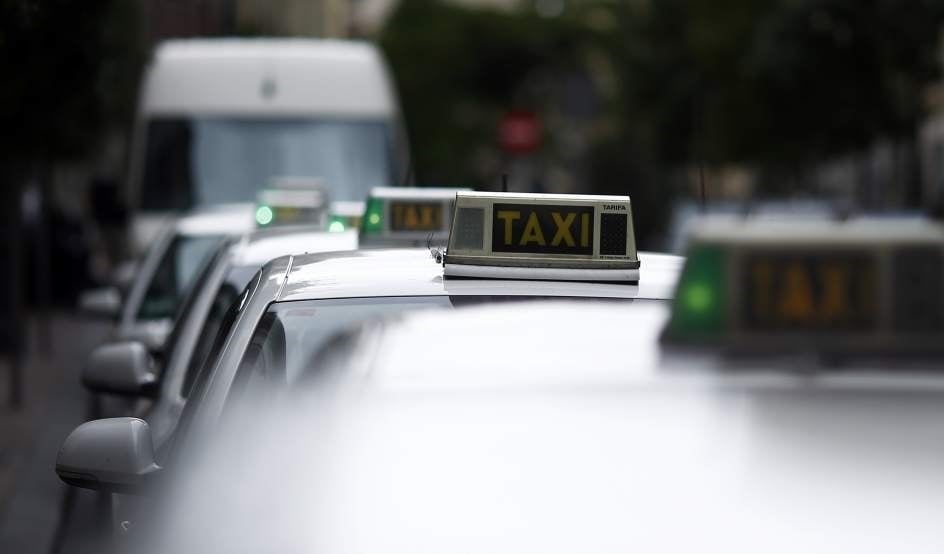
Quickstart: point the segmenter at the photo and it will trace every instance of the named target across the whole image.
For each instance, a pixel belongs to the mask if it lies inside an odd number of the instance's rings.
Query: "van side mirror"
[[[152,439],[148,423],[136,418],[125,417],[95,420],[80,425],[67,437],[60,449],[56,463],[56,471],[61,480],[70,485],[94,490],[127,494],[143,494],[150,476],[161,469],[155,461]]]
[[[82,372],[82,382],[89,389],[98,392],[132,396],[154,396],[157,392],[158,379],[154,369],[154,360],[143,343],[132,341],[127,341],[101,345],[92,352],[88,364]]]
[[[78,304],[80,312],[88,316],[105,319],[117,319],[120,314],[122,303],[122,299],[121,294],[117,288],[111,287],[106,287],[84,291],[79,295]]]

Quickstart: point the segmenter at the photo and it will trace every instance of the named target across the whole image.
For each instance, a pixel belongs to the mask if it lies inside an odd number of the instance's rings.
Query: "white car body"
[[[154,422],[153,433],[148,425],[147,438],[156,451],[156,463],[164,467],[171,482],[188,473],[191,459],[207,447],[226,420],[225,411],[237,393],[248,350],[258,351],[258,344],[253,345],[253,339],[272,309],[300,310],[292,316],[314,324],[313,333],[292,337],[292,358],[303,361],[308,351],[316,352],[333,333],[380,314],[375,305],[391,301],[399,312],[411,304],[418,309],[434,305],[445,308],[473,303],[504,301],[512,297],[602,300],[638,304],[665,303],[671,298],[683,260],[676,256],[640,253],[641,277],[638,283],[565,282],[445,278],[443,268],[426,249],[377,250],[290,255],[271,260],[257,273],[221,323],[212,352],[195,377],[186,400],[181,397],[182,363],[171,352],[167,378],[163,384],[161,407],[146,417]],[[122,496],[117,511],[122,529],[140,529],[124,537],[136,544],[161,525],[156,519],[164,506],[128,502]],[[194,341],[199,315],[193,317],[191,322],[181,321],[180,333],[183,340]],[[198,301],[204,311],[212,300],[208,294]],[[220,275],[204,280],[211,288]],[[246,259],[251,257],[248,251],[238,255]],[[225,272],[225,266],[219,265],[217,273]]]
[[[443,297],[557,297],[564,298],[670,300],[684,259],[677,256],[640,252],[639,258],[642,265],[640,281],[635,284],[586,282],[445,278],[442,265],[434,262],[429,252],[422,249],[381,249],[345,253],[319,254],[276,259],[265,266],[256,285],[243,303],[237,323],[229,335],[226,347],[211,367],[206,367],[207,389],[194,393],[200,395],[193,425],[205,428],[190,432],[196,437],[216,426],[237,375],[240,364],[258,323],[272,304],[312,300],[345,300],[354,303],[361,299],[367,303],[377,298]]]
[[[720,356],[687,357],[661,349],[657,337],[668,315],[668,305],[653,302],[636,305],[555,302],[413,312],[392,323],[372,323],[336,342],[341,352],[327,353],[308,393],[279,399],[276,410],[253,426],[244,416],[183,489],[164,551],[181,551],[192,545],[215,551],[372,552],[754,552],[883,552],[934,553],[944,548],[939,526],[944,488],[944,452],[940,439],[944,418],[944,382],[939,363],[882,361],[810,374],[811,360],[736,362]],[[258,518],[258,506],[266,506],[266,518]],[[254,405],[251,415],[267,412]]]

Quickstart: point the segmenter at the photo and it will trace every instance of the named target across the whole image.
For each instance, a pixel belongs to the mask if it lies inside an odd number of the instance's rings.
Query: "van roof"
[[[146,75],[142,94],[141,109],[144,114],[183,115],[228,115],[289,117],[306,116],[332,116],[366,118],[385,118],[393,115],[395,102],[384,61],[376,47],[368,42],[316,39],[190,39],[165,41],[157,47]]]

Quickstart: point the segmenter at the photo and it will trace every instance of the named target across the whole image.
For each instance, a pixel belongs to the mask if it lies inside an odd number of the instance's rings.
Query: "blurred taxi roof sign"
[[[802,351],[843,354],[872,354],[937,351],[944,352],[944,225],[920,218],[863,218],[845,221],[777,220],[755,220],[733,217],[713,217],[700,222],[692,231],[685,263],[676,290],[670,318],[661,337],[665,345],[718,348],[727,352],[764,354]]]
[[[269,187],[260,191],[257,196],[257,205],[255,215],[258,228],[265,228],[277,226],[296,225],[316,226],[323,227],[327,225],[329,203],[327,193],[320,179],[305,177],[278,177],[270,180]]]
[[[374,187],[370,192],[361,226],[360,246],[366,247],[413,246],[425,246],[429,242],[443,243],[448,236],[456,193],[469,189],[457,188],[409,187]]]
[[[454,216],[447,249],[442,258],[445,276],[453,277],[628,282],[638,282],[640,265],[637,255],[629,196],[604,196],[506,193],[492,192],[462,192],[457,194]]]
[[[360,228],[365,210],[366,203],[362,201],[332,201],[330,205],[330,212],[327,230],[331,232],[342,232],[348,230],[355,230]]]

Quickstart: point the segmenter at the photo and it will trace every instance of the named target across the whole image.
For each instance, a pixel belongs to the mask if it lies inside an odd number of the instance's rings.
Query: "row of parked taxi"
[[[944,380],[939,367],[944,340],[944,229],[929,220],[761,221],[739,217],[704,221],[691,235],[687,258],[636,251],[629,197],[498,193],[416,188],[374,189],[362,215],[332,213],[325,193],[295,185],[262,192],[257,206],[216,210],[183,217],[153,245],[124,304],[118,341],[96,349],[83,374],[84,384],[97,393],[136,398],[128,414],[82,424],[64,442],[55,469],[66,483],[112,494],[116,541],[135,552],[326,552],[481,550],[591,551],[876,551],[907,543],[906,551],[935,551],[944,457]],[[169,332],[149,325],[173,314]]]
[[[369,49],[288,41],[271,60],[266,42],[214,45],[196,41],[163,48],[145,83],[136,168],[140,208],[134,234],[147,248],[124,290],[100,290],[83,298],[85,310],[117,318],[114,340],[96,349],[83,367],[82,382],[98,399],[98,418],[79,426],[63,443],[55,467],[63,482],[107,494],[118,551],[175,553],[556,552],[944,552],[939,526],[944,488],[944,229],[936,220],[872,218],[773,221],[741,216],[702,221],[693,227],[685,257],[637,251],[630,197],[501,193],[388,186],[400,182],[396,103],[379,60]],[[288,115],[325,113],[328,119],[287,122]],[[154,213],[211,205],[168,220]],[[342,69],[334,80],[311,77],[328,66]],[[183,181],[166,172],[189,163]]]

